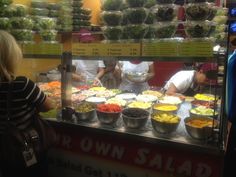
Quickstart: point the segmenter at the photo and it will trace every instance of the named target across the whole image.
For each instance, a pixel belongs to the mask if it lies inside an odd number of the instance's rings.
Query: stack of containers
[[[91,30],[91,21],[90,23],[91,15],[91,9],[87,8],[83,8],[83,4],[82,0],[73,0],[72,4],[73,8],[73,31],[78,31],[82,28],[87,28],[85,29]]]
[[[59,31],[66,32],[71,32],[73,28],[72,25],[73,22],[72,17],[73,17],[72,14],[72,1],[70,0],[60,0],[59,3],[60,6],[58,20],[58,27]]]
[[[147,0],[145,4],[144,5],[145,8],[149,9],[149,12],[147,17],[144,23],[147,24],[148,28],[148,29],[144,37],[144,39],[148,40],[150,42],[155,39],[155,15],[153,11],[154,8],[156,4],[156,0]]]
[[[145,36],[149,28],[149,27],[145,22],[147,18],[150,10],[144,7],[147,2],[147,0],[126,0],[126,6],[127,8],[123,10],[124,15],[127,21],[127,25],[124,26],[124,32],[127,36],[129,40],[136,42],[137,42],[143,39]],[[152,19],[151,22],[147,22],[150,23],[152,23]]]
[[[224,8],[216,7],[216,10],[215,15],[212,19],[213,22],[216,23],[216,27],[214,33],[213,32],[213,36],[216,40],[216,43],[219,43],[225,46],[226,44],[227,46],[227,38],[228,34],[227,31],[228,31],[227,27],[226,23],[227,25],[228,15],[228,8]]]
[[[35,0],[31,2],[31,15],[34,20],[34,30],[38,32],[43,42],[51,43],[55,43],[56,42],[57,32],[56,28],[57,18],[53,17],[48,17],[49,15],[49,5],[47,2],[39,0]],[[52,7],[51,5],[50,8]]]
[[[178,26],[178,21],[177,23],[178,17],[177,19],[178,13],[178,7],[175,3],[174,5],[174,0],[157,0],[157,5],[154,7],[153,12],[155,16],[156,23],[155,28],[155,38],[158,39],[166,39],[174,37],[175,34]]]
[[[10,1],[0,1],[0,28],[1,30],[5,30],[9,31],[11,27],[9,16],[10,18],[12,15],[12,10],[10,4],[12,4],[12,0],[8,0]]]
[[[13,13],[11,18],[10,19],[11,28],[12,28],[10,32],[15,38],[18,42],[27,43],[31,43],[34,41],[33,36],[34,38],[33,25],[33,20],[30,18],[28,10],[28,7],[25,6],[20,4],[13,4],[12,7]]]
[[[185,13],[186,21],[184,25],[185,31],[188,38],[195,38],[199,39],[200,38],[204,39],[209,37],[214,33],[216,25],[212,20],[214,17],[216,13],[217,9],[213,0],[207,0],[209,1],[203,0],[188,0],[188,3],[184,5],[185,11]]]
[[[121,24],[123,16],[122,9],[123,0],[103,0],[102,3],[102,7],[101,18],[102,22],[104,25],[102,28],[103,34],[106,40],[106,42],[117,42],[121,39],[122,35],[122,29]]]

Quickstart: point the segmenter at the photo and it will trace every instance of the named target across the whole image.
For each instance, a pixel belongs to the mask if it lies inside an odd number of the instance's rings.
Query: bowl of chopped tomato
[[[97,105],[97,117],[100,122],[100,123],[105,124],[111,124],[109,125],[115,124],[120,117],[122,109],[122,107],[121,106],[117,104],[108,103],[106,104],[101,104]]]

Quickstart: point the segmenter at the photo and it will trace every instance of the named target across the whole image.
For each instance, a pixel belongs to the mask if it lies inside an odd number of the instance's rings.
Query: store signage
[[[198,153],[177,149],[173,147],[162,147],[155,144],[150,144],[141,140],[139,141],[130,139],[99,135],[98,133],[91,133],[79,131],[75,134],[66,129],[58,133],[58,141],[59,143],[57,147],[54,151],[59,151],[61,155],[52,156],[52,168],[55,174],[63,168],[56,163],[60,160],[60,164],[71,164],[64,167],[64,170],[70,173],[74,173],[75,171],[72,167],[79,167],[79,172],[86,176],[86,170],[89,166],[90,169],[97,169],[96,172],[102,176],[110,177],[107,173],[119,168],[118,172],[119,176],[126,177],[130,177],[134,176],[139,177],[154,177],[159,175],[163,177],[175,177],[179,176],[192,177],[220,177],[222,160],[221,158],[216,156],[202,153]],[[107,163],[102,166],[100,165],[105,161]],[[59,156],[64,158],[58,159]],[[84,161],[81,157],[85,157]],[[87,161],[91,161],[89,165]],[[51,176],[58,176],[59,174],[54,175]],[[74,158],[77,157],[77,162]],[[73,176],[68,175],[66,176],[71,177]],[[123,164],[126,167],[122,167]]]
[[[21,46],[23,53],[23,54],[28,55],[57,55],[61,56],[62,54],[62,44],[58,43],[55,44],[51,43],[53,44],[47,43],[42,43],[36,44],[36,43],[34,44],[22,44]]]
[[[195,41],[187,42],[189,41],[184,41],[179,43],[178,44],[178,56],[183,57],[183,56],[188,57],[212,57],[213,55],[213,43],[208,41]]]
[[[159,56],[163,57],[178,56],[178,43],[172,42],[157,42],[155,43],[143,43],[142,46],[142,56],[147,57],[152,57]]]
[[[91,43],[87,44],[81,43],[73,43],[72,46],[72,55],[77,56],[112,56],[125,56],[131,57],[134,56],[140,56],[140,44],[138,43],[126,43],[128,44],[118,43],[105,44],[99,43]]]
[[[213,57],[213,46],[212,42],[206,41],[183,41],[179,42],[173,41],[158,41],[160,42],[148,43],[109,43],[111,44],[91,43],[87,44],[81,43],[72,43],[72,55],[77,56],[111,56],[118,57],[116,56],[125,57],[131,57],[135,56],[148,57],[201,57]]]

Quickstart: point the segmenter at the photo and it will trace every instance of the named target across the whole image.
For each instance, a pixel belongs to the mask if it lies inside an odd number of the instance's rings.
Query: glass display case
[[[34,43],[21,43],[25,58],[56,58],[57,62],[53,63],[53,67],[48,67],[36,73],[39,87],[55,101],[56,105],[55,109],[47,113],[42,114],[56,129],[58,136],[58,144],[50,153],[50,170],[51,176],[57,176],[62,173],[69,177],[81,175],[86,176],[118,176],[123,177],[134,176],[141,177],[161,175],[166,176],[216,177],[221,176],[224,151],[227,132],[227,121],[224,110],[225,102],[225,68],[227,61],[227,34],[226,25],[222,16],[226,16],[225,10],[208,1],[199,3],[195,1],[178,5],[171,1],[166,4],[161,1],[138,1],[127,1],[126,7],[122,6],[124,1],[111,0],[95,1],[100,7],[93,7],[100,10],[97,16],[101,17],[101,32],[91,24],[91,18],[95,18],[92,9],[82,7],[81,1],[74,0],[73,3],[64,3],[65,7],[62,13],[73,13],[73,18],[62,20],[61,27],[63,27],[58,35],[60,43],[55,43],[55,34],[51,43],[47,39]],[[114,61],[118,63],[138,59],[144,62],[154,62],[155,74],[153,79],[149,81],[150,88],[139,92],[120,90],[116,82],[111,89],[105,81],[100,85],[93,86],[89,79],[78,86],[74,86],[72,74],[76,71],[71,61],[82,60],[101,60],[105,62]],[[204,63],[212,63],[217,65],[217,78],[215,82],[208,82],[202,90],[192,96],[172,95],[167,95],[163,89],[164,85],[173,74],[181,70],[191,70]],[[89,38],[81,39],[81,29],[89,32],[93,37],[93,42]],[[140,79],[146,75],[131,75],[127,75],[132,82],[136,79]],[[197,14],[192,12],[196,9],[205,13]],[[53,21],[44,17],[45,23]],[[112,82],[116,79],[112,74]],[[66,14],[66,19],[71,15]],[[217,26],[218,22],[223,24]],[[185,10],[186,15],[182,14]]]

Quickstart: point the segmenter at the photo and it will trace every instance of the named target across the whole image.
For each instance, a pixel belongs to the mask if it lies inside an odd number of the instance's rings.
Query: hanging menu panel
[[[139,56],[141,55],[140,48],[140,44],[138,43],[129,43],[125,44],[121,43],[111,44],[104,44],[96,43],[98,44],[92,43],[87,44],[79,43],[74,43],[72,46],[72,54],[75,56],[108,56],[106,57],[112,56],[116,57],[117,56],[129,56],[127,57]]]

